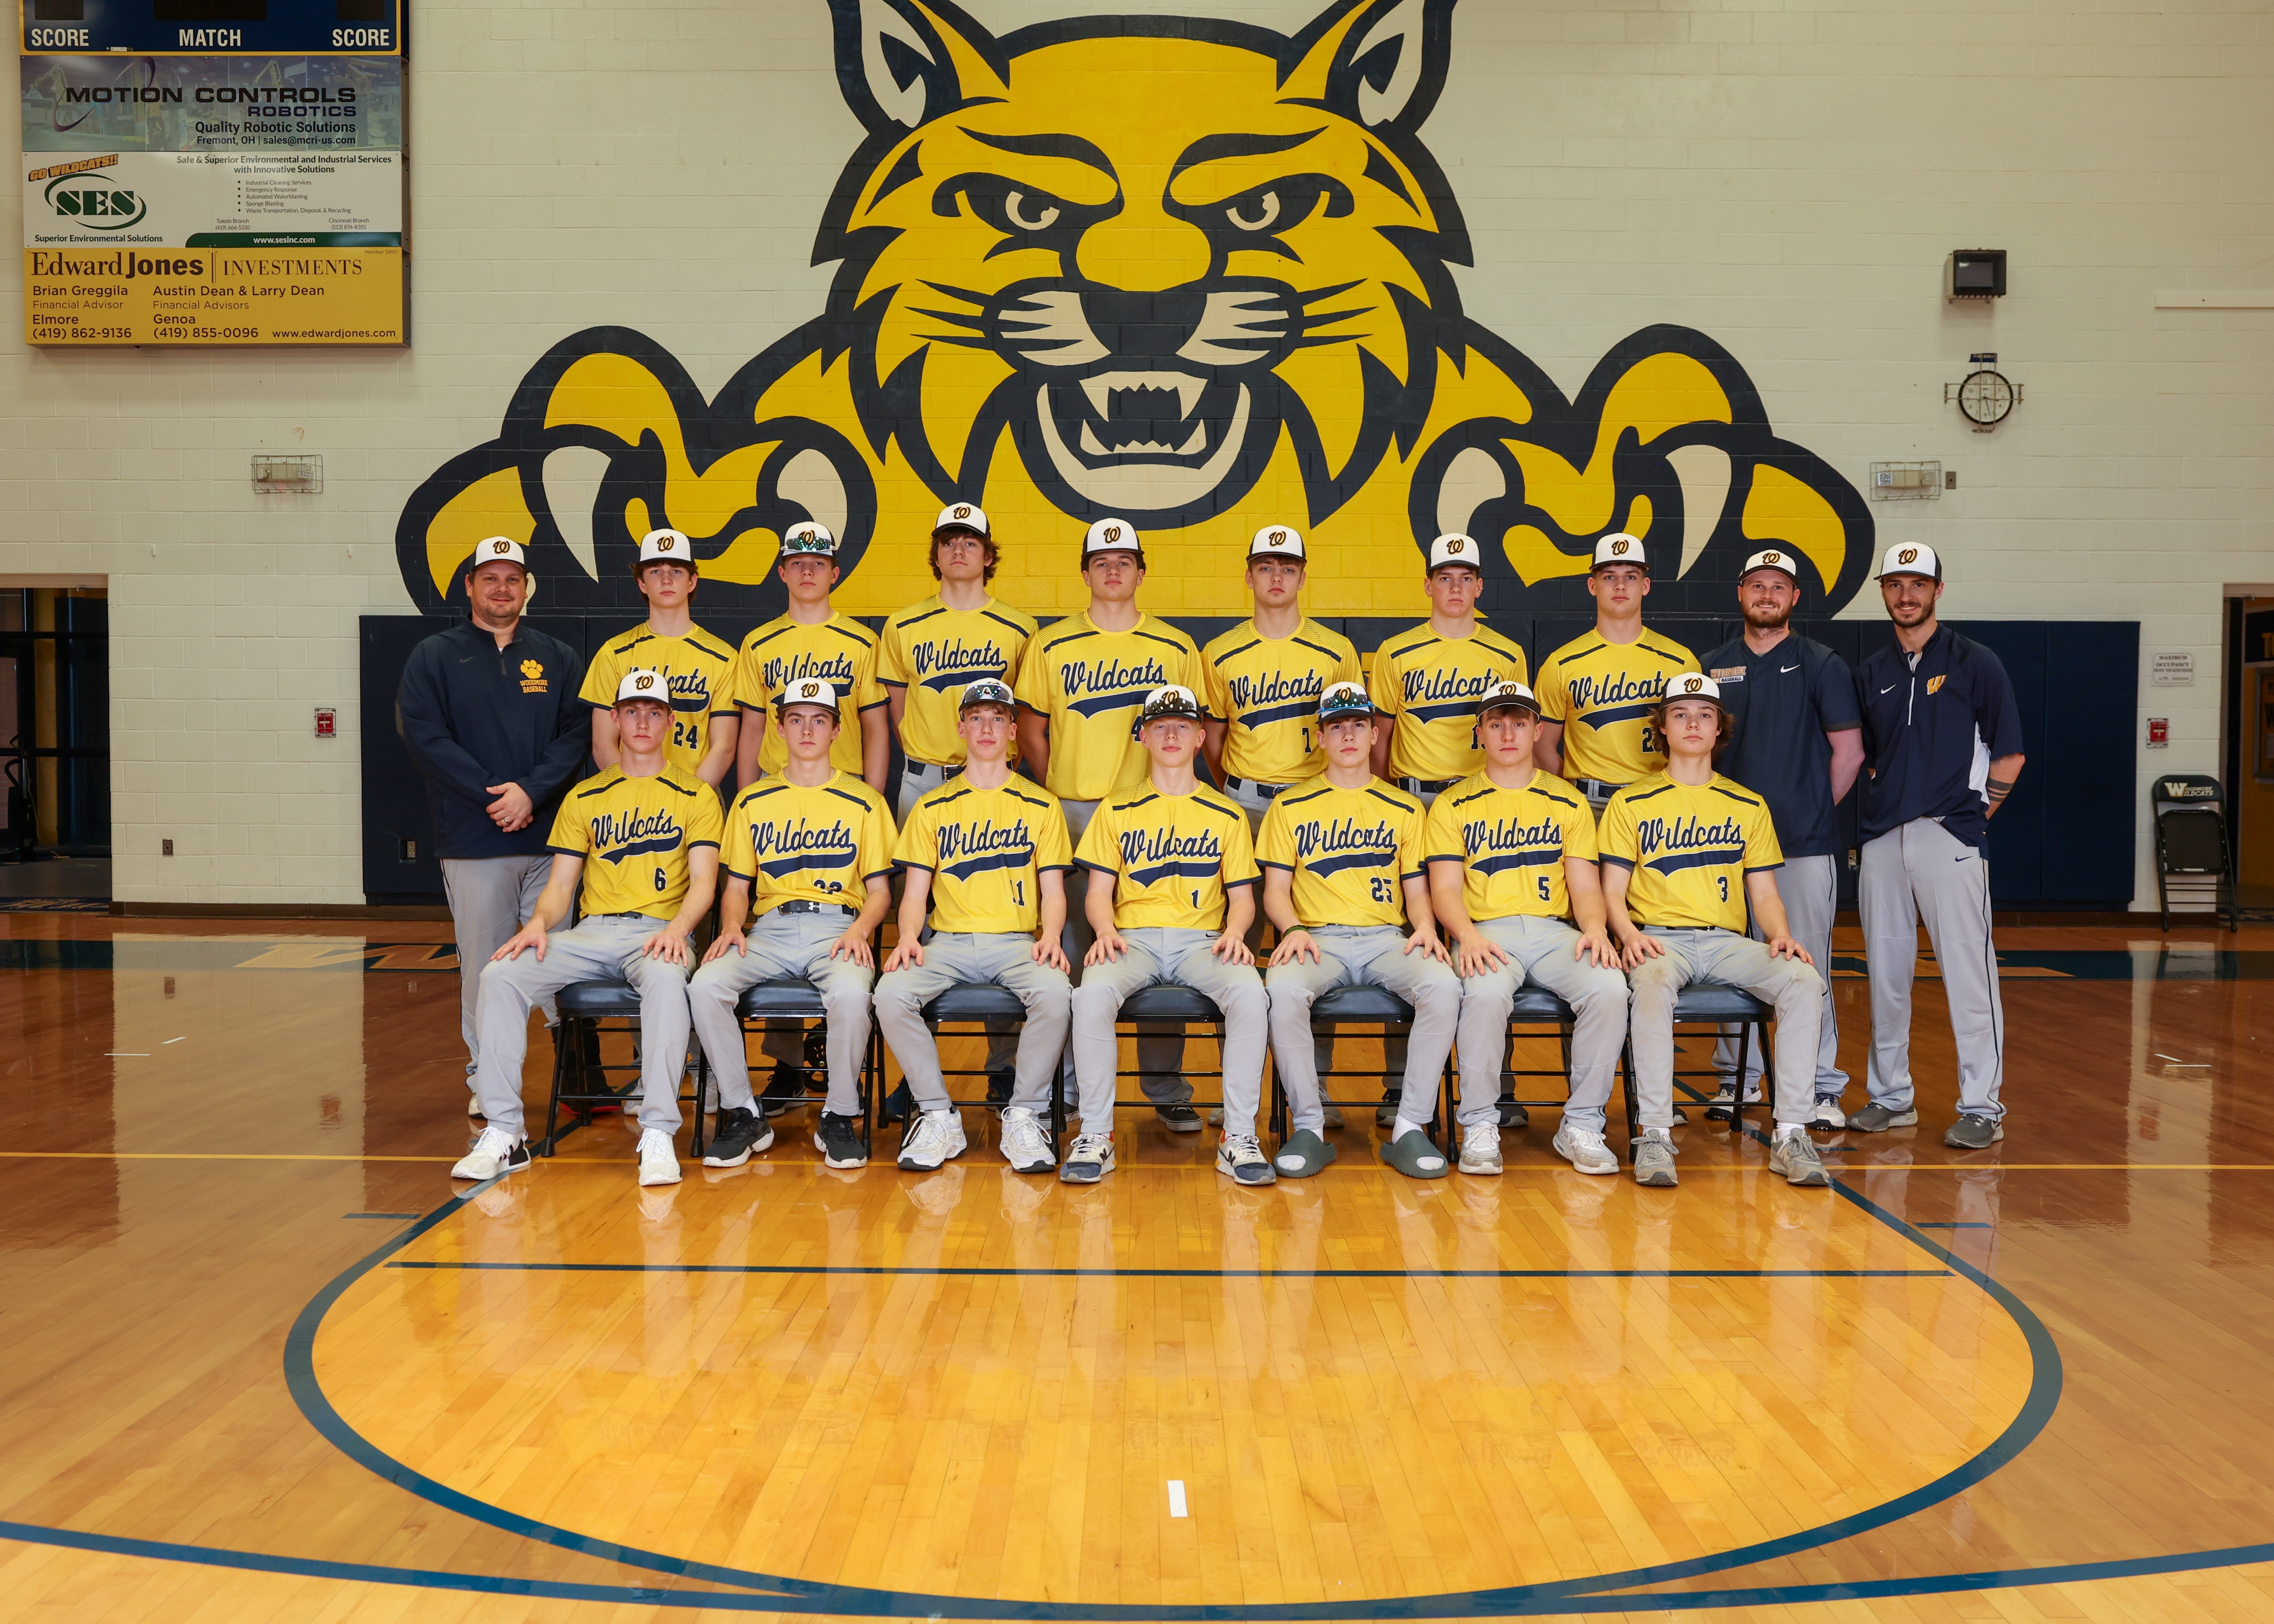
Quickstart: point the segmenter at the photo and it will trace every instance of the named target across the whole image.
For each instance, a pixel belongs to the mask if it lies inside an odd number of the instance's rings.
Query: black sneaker
[[[1529,1117],[1526,1108],[1516,1102],[1511,1088],[1503,1092],[1498,1103],[1497,1126],[1504,1130],[1523,1130],[1528,1127]]]
[[[728,1168],[742,1165],[754,1153],[772,1147],[775,1132],[758,1111],[736,1107],[718,1112],[713,1134],[703,1160],[704,1167]]]
[[[909,1121],[915,1110],[913,1095],[908,1085],[904,1080],[887,1095],[884,1106],[884,1116],[888,1122],[901,1123]]]
[[[806,1101],[805,1080],[801,1070],[778,1063],[759,1100],[764,1115],[770,1117],[778,1116]]]
[[[1171,1132],[1178,1133],[1198,1133],[1203,1125],[1198,1112],[1188,1103],[1179,1103],[1156,1109],[1156,1116],[1161,1123]]]
[[[990,1071],[988,1074],[987,1104],[999,1115],[1003,1108],[1008,1106],[1013,1096],[1015,1076],[1011,1071]]]
[[[825,1026],[816,1026],[805,1034],[802,1054],[806,1086],[810,1092],[819,1094],[826,1093],[828,1063]]]
[[[863,1167],[869,1159],[867,1149],[861,1138],[856,1118],[825,1111],[821,1114],[819,1126],[814,1137],[815,1147],[823,1152],[826,1166],[834,1169],[847,1169]]]

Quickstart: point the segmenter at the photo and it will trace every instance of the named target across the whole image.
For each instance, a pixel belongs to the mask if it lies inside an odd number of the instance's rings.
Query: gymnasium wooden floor
[[[973,1152],[934,1177],[821,1169],[804,1111],[751,1166],[638,1192],[625,1126],[606,1118],[530,1171],[462,1199],[445,1176],[466,1140],[453,964],[442,927],[161,924],[59,914],[1,914],[0,1618],[222,1620],[682,1619],[699,1614],[1139,1620],[1610,1615],[1867,1620],[2273,1618],[2274,1109],[2265,1088],[2274,929],[2139,937],[2114,929],[2005,930],[2010,1138],[1988,1154],[1947,1152],[1949,1039],[1936,981],[1919,983],[1920,1129],[1822,1137],[1836,1188],[1795,1192],[1765,1172],[1762,1146],[1690,1126],[1675,1193],[1577,1176],[1547,1153],[1556,1113],[1541,1109],[1503,1177],[1412,1184],[1374,1160],[1370,1111],[1353,1110],[1340,1162],[1314,1182],[1240,1192],[1213,1173],[1211,1147],[1125,1114],[1122,1171],[1087,1191],[1010,1174],[975,1109]],[[1859,1103],[1866,985],[1839,980],[1852,1106]]]

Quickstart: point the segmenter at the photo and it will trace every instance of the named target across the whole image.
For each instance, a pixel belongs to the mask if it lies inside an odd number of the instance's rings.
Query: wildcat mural
[[[1464,529],[1486,544],[1489,606],[1578,607],[1592,541],[1615,529],[1643,537],[1659,586],[1653,607],[1726,607],[1737,559],[1774,542],[1806,560],[1811,604],[1837,607],[1864,580],[1873,536],[1866,503],[1819,457],[1775,436],[1744,370],[1703,333],[1649,326],[1615,347],[1571,398],[1507,342],[1465,319],[1448,266],[1471,262],[1458,203],[1419,134],[1448,72],[1453,0],[1338,0],[1292,38],[1231,21],[1134,17],[1069,19],[996,36],[946,0],[831,0],[840,91],[867,130],[825,211],[813,257],[839,266],[825,310],[748,364],[710,401],[668,352],[630,328],[597,327],[563,340],[523,379],[495,439],[452,459],[414,492],[397,525],[403,578],[424,609],[449,601],[475,540],[499,532],[523,540],[553,605],[637,605],[628,570],[642,533],[666,523],[697,539],[707,609],[773,607],[777,539],[794,522],[819,520],[842,538],[841,607],[887,611],[930,587],[923,551],[931,517],[954,500],[983,502],[1020,570],[1071,577],[1081,526],[1111,512],[1141,527],[1155,580],[1173,571],[1188,612],[1244,610],[1239,560],[1260,524],[1294,522],[1309,538],[1311,611],[1343,614],[1405,605],[1428,538]]]

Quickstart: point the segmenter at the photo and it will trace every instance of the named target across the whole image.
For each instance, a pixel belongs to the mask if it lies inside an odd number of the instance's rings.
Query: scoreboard
[[[124,344],[192,349],[255,345],[386,347],[408,343],[408,212],[403,0],[18,0],[23,30],[20,62],[26,342],[51,350]]]

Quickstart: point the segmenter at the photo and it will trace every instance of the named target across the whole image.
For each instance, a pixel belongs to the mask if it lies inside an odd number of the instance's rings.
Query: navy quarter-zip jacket
[[[396,729],[425,779],[442,859],[534,856],[544,853],[553,819],[569,786],[584,775],[590,764],[591,708],[578,701],[584,662],[569,646],[522,621],[502,650],[491,633],[467,621],[418,643],[405,666],[396,701]],[[521,785],[536,808],[530,824],[510,833],[499,830],[486,810],[495,798],[487,786],[512,781]]]
[[[1987,771],[1991,760],[2024,752],[2017,706],[2008,674],[1993,651],[1944,626],[1939,626],[1914,661],[1895,642],[1864,659],[1856,674],[1866,771],[1859,781],[1859,838],[1867,842],[1920,817],[1938,819],[1947,831],[1979,850],[1986,842]]]

